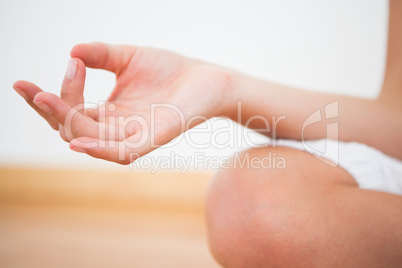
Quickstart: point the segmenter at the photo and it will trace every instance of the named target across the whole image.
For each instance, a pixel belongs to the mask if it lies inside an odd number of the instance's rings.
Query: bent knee
[[[286,148],[267,148],[246,150],[242,155],[249,154],[249,157],[263,157],[269,152],[276,153],[276,157],[283,157],[286,162],[286,168],[273,167],[269,168],[255,166],[251,168],[234,166],[233,159],[230,167],[219,171],[216,175],[210,187],[207,198],[206,213],[210,248],[215,258],[223,265],[229,267],[269,267],[273,266],[288,267],[297,267],[297,264],[312,265],[309,261],[315,259],[307,257],[313,254],[320,245],[319,241],[324,235],[325,230],[320,228],[317,203],[311,200],[317,200],[317,195],[324,196],[326,192],[331,191],[330,185],[326,183],[314,183],[314,177],[308,176],[310,169],[316,165],[310,162],[314,160],[302,152]],[[319,174],[324,171],[316,170]]]

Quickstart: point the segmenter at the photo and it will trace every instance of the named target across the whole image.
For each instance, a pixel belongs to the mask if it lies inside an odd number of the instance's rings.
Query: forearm
[[[344,141],[354,141],[367,144],[395,157],[402,158],[401,142],[399,140],[402,134],[402,126],[400,121],[393,110],[375,100],[369,100],[346,96],[308,91],[294,88],[255,78],[236,72],[231,72],[231,92],[227,106],[227,114],[231,119],[271,137],[294,139],[306,139],[335,138]],[[321,115],[321,119],[314,123],[309,118],[314,112],[316,117]],[[330,123],[338,123],[337,127],[328,132],[326,127]]]

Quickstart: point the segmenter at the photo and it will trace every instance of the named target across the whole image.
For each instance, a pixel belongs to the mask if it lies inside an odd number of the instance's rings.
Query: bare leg
[[[288,148],[279,147],[249,150],[250,157],[264,157],[270,151],[286,158],[287,169],[239,169],[233,168],[221,170],[216,176],[210,187],[206,205],[209,240],[212,253],[219,262],[226,267],[396,267],[402,263],[402,197],[386,193],[359,189],[351,176],[339,167],[334,168],[303,152]]]

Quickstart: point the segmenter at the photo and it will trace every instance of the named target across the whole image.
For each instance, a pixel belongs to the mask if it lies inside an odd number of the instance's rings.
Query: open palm
[[[14,84],[14,88],[54,129],[59,130],[61,137],[70,143],[70,148],[79,152],[83,152],[95,157],[127,165],[137,158],[170,141],[186,130],[211,117],[222,115],[225,106],[222,102],[229,81],[223,69],[194,59],[190,59],[172,52],[157,49],[120,45],[109,45],[97,43],[81,44],[74,47],[71,52],[72,59],[62,86],[60,97],[43,91],[34,84],[24,81],[19,81]],[[85,78],[85,67],[104,69],[116,73],[116,85],[107,101],[94,108],[85,108],[83,95]]]

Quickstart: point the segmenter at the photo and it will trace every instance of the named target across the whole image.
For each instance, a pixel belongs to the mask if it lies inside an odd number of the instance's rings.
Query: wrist
[[[244,75],[239,72],[230,69],[222,68],[220,71],[225,80],[224,85],[221,96],[221,103],[220,107],[219,112],[216,116],[227,117],[234,121],[238,121],[238,102],[242,101],[243,98],[242,93],[242,89],[241,82],[245,79],[245,75]]]
[[[273,97],[272,91],[273,85],[271,82],[257,78],[232,70],[228,70],[228,87],[226,91],[227,95],[223,104],[223,116],[227,117],[236,122],[248,128],[257,129],[265,129],[267,124],[271,119],[272,111],[271,109]]]
[[[261,98],[258,93],[259,88],[258,83],[258,79],[254,78],[250,76],[234,70],[225,70],[227,74],[228,80],[227,87],[225,91],[226,95],[225,99],[222,103],[223,111],[223,116],[227,117],[234,121],[238,122],[240,124],[244,124],[247,119],[250,110],[256,110],[254,104],[259,102],[257,98]]]

